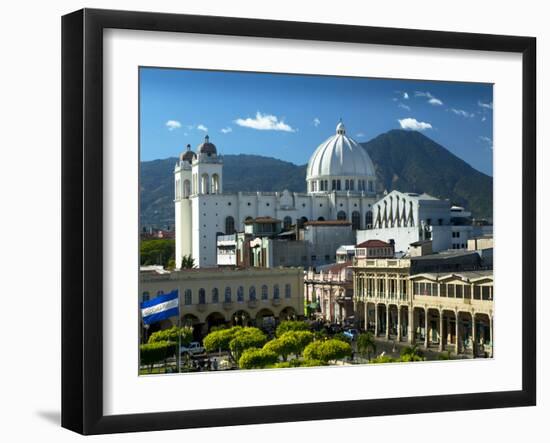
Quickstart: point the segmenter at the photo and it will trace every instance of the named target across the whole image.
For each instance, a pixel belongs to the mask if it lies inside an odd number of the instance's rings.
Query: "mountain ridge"
[[[377,192],[396,190],[407,192],[424,192],[439,198],[448,198],[452,203],[464,206],[477,218],[492,218],[492,177],[480,172],[436,142],[419,132],[396,129],[389,131],[361,144],[368,152],[375,166],[378,182]],[[249,191],[261,191],[272,192],[287,189],[292,192],[306,192],[305,178],[307,165],[298,165],[274,158],[250,154],[224,155],[224,192]],[[149,225],[160,227],[172,226],[174,222],[173,197],[173,170],[177,157],[140,162],[140,222],[142,226]]]

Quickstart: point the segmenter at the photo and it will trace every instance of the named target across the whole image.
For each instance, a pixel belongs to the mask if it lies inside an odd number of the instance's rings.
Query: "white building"
[[[373,207],[374,218],[372,227],[367,226],[367,229],[357,231],[357,243],[375,239],[388,242],[393,239],[395,246],[395,251],[407,252],[411,243],[427,240],[431,240],[433,252],[443,251],[449,249],[467,249],[468,239],[482,235],[492,234],[492,226],[474,226],[471,221],[471,213],[458,206],[452,206],[448,200],[441,200],[427,194],[405,193],[394,190],[375,203]]]
[[[244,221],[261,217],[271,217],[282,220],[284,226],[296,223],[302,224],[308,221],[339,220],[350,220],[354,229],[362,229],[372,224],[372,205],[376,200],[376,179],[374,166],[365,149],[346,134],[344,125],[340,122],[337,126],[335,135],[331,136],[316,149],[309,160],[306,177],[307,193],[292,193],[286,190],[279,192],[242,192],[224,193],[223,188],[223,160],[207,136],[195,154],[189,147],[182,153],[174,171],[175,193],[176,263],[179,268],[183,256],[191,255],[199,267],[217,266],[216,239],[218,234],[229,234],[244,230]]]

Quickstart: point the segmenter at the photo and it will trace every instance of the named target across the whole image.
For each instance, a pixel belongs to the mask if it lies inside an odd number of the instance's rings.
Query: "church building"
[[[284,190],[277,192],[223,192],[223,159],[207,135],[194,153],[189,145],[180,156],[174,170],[175,200],[176,260],[178,269],[184,256],[191,255],[198,267],[217,267],[217,236],[244,231],[245,222],[261,217],[269,217],[280,220],[285,228],[295,224],[301,225],[309,221],[348,220],[354,230],[370,228],[373,223],[372,205],[377,201],[375,168],[366,150],[347,134],[343,122],[338,122],[335,134],[319,145],[312,155],[308,163],[306,179],[307,189],[305,193],[291,192]]]

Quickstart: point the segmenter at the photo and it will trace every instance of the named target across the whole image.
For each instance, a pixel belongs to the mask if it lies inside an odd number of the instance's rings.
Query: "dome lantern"
[[[199,146],[197,150],[199,154],[206,154],[209,156],[213,155],[217,155],[217,151],[216,146],[212,143],[211,143],[208,135],[206,135],[203,143]]]
[[[187,143],[186,150],[180,154],[179,159],[181,161],[186,161],[190,163],[192,163],[193,159],[197,156],[196,155],[191,149],[191,145]]]

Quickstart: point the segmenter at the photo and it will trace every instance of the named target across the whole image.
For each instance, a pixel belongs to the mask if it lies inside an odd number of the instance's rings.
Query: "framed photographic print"
[[[62,426],[84,434],[93,434],[535,405],[536,398],[535,275],[536,239],[535,218],[536,44],[535,38],[231,18],[85,9],[62,17],[63,160]]]

